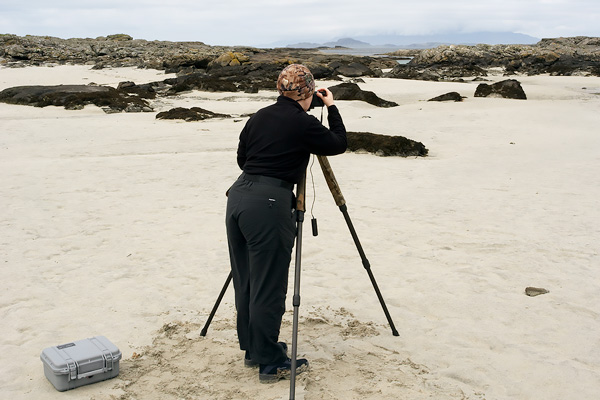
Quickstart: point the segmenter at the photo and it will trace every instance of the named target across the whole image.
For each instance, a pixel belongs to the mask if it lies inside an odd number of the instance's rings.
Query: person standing
[[[278,97],[276,103],[261,109],[248,120],[239,137],[236,161],[243,172],[229,189],[226,211],[226,226],[237,313],[237,331],[240,349],[245,351],[244,362],[246,366],[259,366],[259,380],[266,383],[274,382],[289,375],[292,361],[287,355],[287,344],[278,341],[287,292],[289,267],[296,231],[295,200],[292,188],[302,179],[308,165],[310,154],[329,156],[344,153],[347,147],[346,130],[332,94],[328,89],[319,89],[316,94],[328,109],[328,129],[316,118],[307,113],[316,90],[314,78],[307,66],[293,63],[281,71],[277,81]],[[309,367],[307,359],[297,359],[297,373]]]

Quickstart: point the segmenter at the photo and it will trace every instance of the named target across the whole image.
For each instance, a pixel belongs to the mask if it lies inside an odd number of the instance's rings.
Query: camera
[[[324,104],[323,100],[314,93],[312,99],[309,109],[310,110],[317,107],[322,107],[325,105]],[[323,96],[327,96],[327,92],[324,90],[319,90],[319,91]]]

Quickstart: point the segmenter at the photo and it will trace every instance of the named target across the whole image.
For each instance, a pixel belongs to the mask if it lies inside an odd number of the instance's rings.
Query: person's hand
[[[315,92],[317,96],[323,100],[325,106],[330,107],[328,106],[334,105],[334,101],[332,92],[329,89],[325,88],[320,88]]]

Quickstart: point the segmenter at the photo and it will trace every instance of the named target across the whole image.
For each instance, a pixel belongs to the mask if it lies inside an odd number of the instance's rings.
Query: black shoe
[[[281,379],[289,378],[291,374],[291,359],[287,358],[286,360],[282,362],[277,364],[273,364],[269,365],[261,364],[259,370],[259,379],[261,383],[272,383],[276,382]],[[309,362],[305,359],[296,359],[296,373],[298,374],[308,369]]]
[[[252,360],[248,351],[245,352],[244,363],[245,367],[250,367],[248,368],[260,366],[259,365],[259,363]],[[282,347],[283,351],[286,355],[287,357],[287,350],[288,348],[286,343],[282,342],[278,342],[278,344]]]

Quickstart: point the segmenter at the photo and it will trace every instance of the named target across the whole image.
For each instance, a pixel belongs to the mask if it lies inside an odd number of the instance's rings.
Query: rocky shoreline
[[[182,75],[198,72],[216,72],[224,68],[249,75],[257,75],[257,71],[271,74],[276,72],[289,63],[300,62],[311,66],[316,78],[330,78],[337,75],[354,76],[382,76],[381,70],[391,68],[397,64],[396,57],[364,57],[321,53],[318,49],[294,49],[286,48],[264,49],[249,47],[236,47],[210,46],[200,42],[178,42],[150,41],[134,39],[127,35],[115,35],[93,39],[61,39],[52,37],[0,35],[0,66],[13,67],[54,64],[85,64],[97,69],[109,67],[128,67],[149,68]]]
[[[541,74],[560,75],[600,76],[600,38],[594,37],[573,37],[569,38],[544,39],[534,45],[488,45],[482,44],[474,46],[454,45],[422,50],[407,65],[398,65],[385,76],[395,78],[429,80],[433,81],[448,80],[459,80],[464,77],[478,77],[487,76],[490,70],[496,70],[507,76],[514,75],[537,75]],[[405,54],[402,50],[393,54],[399,56]]]
[[[364,77],[382,77],[429,80],[456,80],[461,78],[486,76],[492,68],[505,75],[532,75],[539,74],[566,75],[587,75],[600,76],[600,37],[580,37],[544,39],[534,45],[451,45],[422,50],[399,50],[381,57],[326,54],[316,49],[303,49],[285,48],[263,49],[243,47],[210,46],[200,42],[173,42],[140,40],[122,34],[92,39],[62,39],[43,36],[20,36],[5,34],[0,36],[0,66],[9,67],[56,64],[85,64],[97,69],[112,67],[127,67],[150,68],[183,75],[205,72],[222,80],[236,81],[232,76],[249,78],[260,88],[267,86],[282,67],[293,62],[303,63],[309,66],[317,79],[332,79]],[[399,64],[398,60],[408,57],[413,57],[409,64]],[[247,83],[243,90],[249,90]]]

